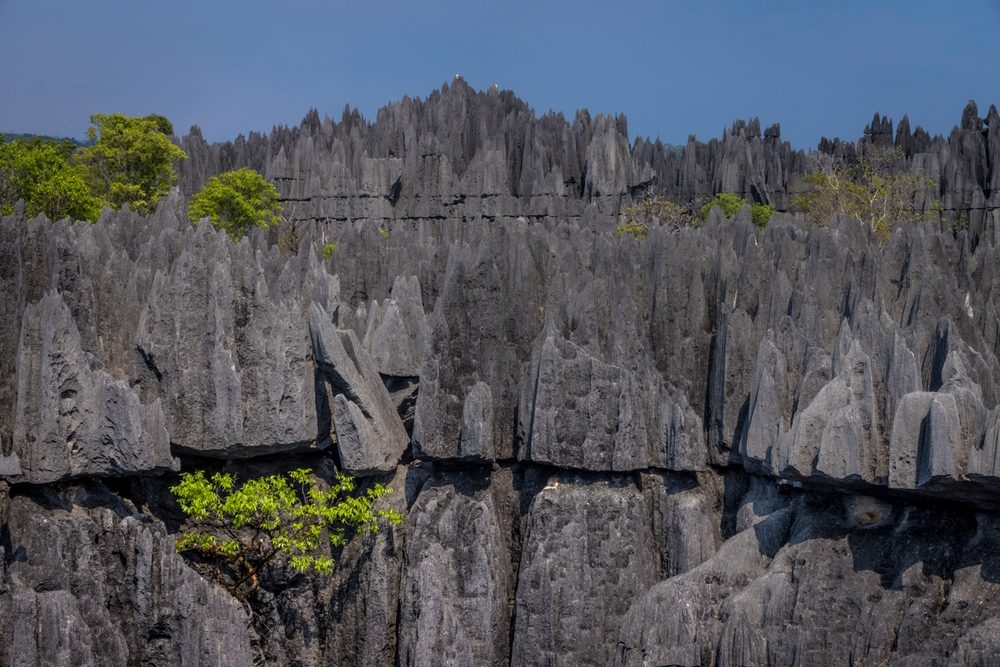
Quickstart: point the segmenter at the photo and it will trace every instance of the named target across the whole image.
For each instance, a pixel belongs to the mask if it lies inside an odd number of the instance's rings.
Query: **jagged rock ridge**
[[[380,218],[301,223],[296,248],[280,250],[264,232],[235,243],[206,226],[191,227],[178,194],[145,219],[122,211],[93,226],[7,216],[0,226],[0,390],[0,549],[0,662],[36,664],[247,664],[250,656],[274,664],[539,664],[594,665],[991,664],[1000,625],[1000,455],[1000,210],[985,211],[981,228],[956,234],[933,225],[903,224],[882,247],[869,231],[844,218],[819,228],[784,213],[758,231],[744,209],[728,222],[715,211],[700,229],[653,230],[645,241],[614,235],[615,223],[597,200],[569,214],[519,220],[408,219],[379,234]],[[326,477],[340,468],[396,488],[386,500],[407,516],[402,526],[351,544],[333,577],[312,580],[277,567],[247,611],[173,552],[171,537],[180,519],[166,489],[178,463],[254,475],[304,464]],[[320,249],[332,241],[337,249],[324,261]]]
[[[643,138],[629,139],[626,118],[578,112],[571,122],[556,112],[540,116],[510,91],[477,92],[460,78],[423,99],[409,97],[380,109],[374,121],[367,121],[355,110],[346,109],[338,123],[311,110],[298,127],[276,127],[268,134],[253,133],[229,143],[207,144],[196,126],[181,142],[190,159],[180,162],[182,192],[191,195],[214,173],[245,166],[258,170],[278,185],[289,217],[296,220],[367,220],[386,225],[416,220],[578,217],[589,205],[616,214],[647,189],[684,203],[727,191],[786,211],[805,174],[816,169],[815,157],[782,141],[778,124],[762,129],[757,119],[736,122],[721,138],[703,142],[691,137],[682,150]],[[975,103],[971,101],[949,137],[932,136],[904,116],[893,133],[893,121],[876,113],[857,142],[822,139],[819,154],[850,155],[863,145],[897,148],[911,169],[933,185],[916,204],[927,209],[937,199],[949,220],[963,217],[976,241],[990,212],[1000,207],[1000,117],[993,105],[982,119]]]

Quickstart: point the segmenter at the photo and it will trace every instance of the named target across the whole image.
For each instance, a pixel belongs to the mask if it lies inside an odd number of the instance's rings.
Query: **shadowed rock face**
[[[552,478],[533,500],[529,511],[515,603],[516,618],[511,657],[511,665],[558,664],[605,665],[612,653],[613,639],[607,632],[612,618],[619,618],[627,611],[632,599],[656,576],[657,560],[650,523],[640,490],[632,484],[589,483],[582,479]]]
[[[5,543],[11,547],[0,583],[0,629],[5,639],[0,645],[0,657],[8,664],[61,664],[72,665],[123,664],[173,665],[182,664],[248,665],[252,660],[246,613],[224,589],[205,580],[186,565],[161,524],[96,484],[69,488],[56,492],[44,491],[10,498],[4,509]]]
[[[150,217],[108,212],[97,226],[7,216],[0,223],[0,550],[0,662],[16,664],[336,664],[601,665],[989,664],[1000,649],[1000,532],[996,509],[1000,494],[1000,210],[989,209],[995,198],[996,112],[982,122],[971,108],[948,142],[878,118],[862,141],[899,146],[918,169],[941,169],[944,194],[980,193],[979,223],[957,234],[930,224],[902,224],[883,246],[855,221],[837,218],[821,228],[781,212],[759,231],[744,210],[728,221],[715,214],[699,229],[653,229],[644,241],[615,236],[612,212],[646,179],[670,193],[726,190],[786,197],[807,159],[752,123],[709,145],[690,142],[682,158],[650,143],[627,143],[623,119],[538,117],[508,93],[475,94],[460,82],[431,96],[387,107],[372,125],[349,113],[338,125],[309,116],[301,128],[210,147],[190,135],[184,189],[220,169],[250,163],[278,179],[298,220],[295,245],[258,231],[238,243],[186,221],[184,195],[173,194]],[[172,552],[179,515],[167,491],[182,460],[189,467],[225,468],[245,477],[308,466],[327,479],[340,469],[396,488],[384,501],[405,515],[404,525],[351,543],[331,578],[308,578],[277,566],[247,611]],[[826,141],[825,152],[854,151],[854,145]]]
[[[860,523],[848,503],[819,504],[800,499],[727,540],[716,557],[685,573],[657,584],[634,603],[622,622],[614,665],[881,664],[990,664],[996,639],[982,640],[999,612],[995,517],[969,517],[898,508],[878,502],[865,503]]]

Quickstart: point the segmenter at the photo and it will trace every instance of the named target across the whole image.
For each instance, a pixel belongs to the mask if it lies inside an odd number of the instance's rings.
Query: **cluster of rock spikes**
[[[477,93],[458,81],[427,98],[391,104],[371,123],[350,111],[337,123],[309,114],[301,125],[218,145],[188,134],[180,189],[148,216],[108,212],[94,225],[9,216],[0,222],[0,660],[11,664],[288,665],[991,665],[1000,651],[1000,120],[993,107],[983,120],[971,104],[947,140],[877,116],[858,144],[824,141],[820,151],[842,154],[864,144],[891,145],[934,184],[944,207],[967,215],[965,230],[930,222],[900,225],[884,244],[858,222],[837,217],[821,227],[784,212],[757,230],[745,209],[727,221],[716,211],[698,229],[653,229],[644,241],[614,235],[615,215],[648,186],[679,200],[728,191],[784,209],[813,159],[753,120],[704,145],[692,139],[681,153],[658,143],[628,139],[625,118],[541,116],[508,92]],[[181,467],[222,467],[243,476],[286,471],[292,464],[329,476],[340,470],[397,489],[384,499],[406,517],[402,525],[350,544],[330,577],[305,576],[277,566],[266,574],[251,607],[242,605],[176,554],[172,538],[182,519],[167,490]],[[213,173],[239,166],[255,167],[279,185],[295,229],[292,237],[259,230],[239,242],[186,220],[186,197]]]

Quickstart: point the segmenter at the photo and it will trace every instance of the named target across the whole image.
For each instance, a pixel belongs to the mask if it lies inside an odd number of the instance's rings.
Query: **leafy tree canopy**
[[[292,569],[302,572],[330,573],[335,564],[323,542],[334,548],[345,546],[351,537],[359,533],[377,533],[385,522],[394,526],[402,521],[401,514],[391,509],[374,509],[373,502],[393,490],[378,483],[361,494],[355,494],[355,480],[349,476],[338,474],[329,488],[323,489],[306,468],[289,472],[249,480],[238,486],[234,475],[219,473],[207,477],[203,471],[182,474],[179,483],[170,489],[195,528],[179,534],[176,545],[179,551],[191,550],[215,560],[217,577],[235,596],[245,599],[258,587],[260,570],[279,555],[285,558]]]
[[[753,223],[760,228],[764,228],[776,211],[773,205],[760,203],[751,204],[751,215]]]
[[[711,209],[715,207],[721,208],[726,218],[730,218],[743,206],[749,204],[746,200],[732,193],[719,193],[700,208],[699,213],[702,220],[706,220]],[[776,210],[771,204],[755,203],[750,205],[752,221],[758,228],[764,228]]]
[[[731,218],[741,207],[747,203],[744,199],[734,194],[728,193],[719,193],[700,208],[699,212],[700,216],[703,220],[707,219],[710,209],[717,207],[721,208],[726,218]]]
[[[177,180],[174,163],[187,157],[183,150],[172,142],[173,127],[165,117],[157,115],[131,116],[115,113],[91,115],[87,138],[93,144],[79,150],[80,161],[87,167],[93,192],[116,209],[124,205],[140,213],[150,213],[158,199],[168,193]]]
[[[76,146],[69,140],[49,140],[42,138],[33,138],[8,142],[0,136],[0,214],[11,214],[18,199],[25,200],[26,213],[32,217],[42,212],[54,221],[68,216],[73,219],[96,221],[102,209],[100,200],[92,194],[87,184],[85,171],[70,158]]]
[[[215,228],[225,230],[231,238],[237,239],[244,236],[255,227],[267,228],[278,224],[282,208],[276,188],[255,171],[246,167],[210,178],[198,193],[191,198],[187,214],[193,223],[208,216]]]

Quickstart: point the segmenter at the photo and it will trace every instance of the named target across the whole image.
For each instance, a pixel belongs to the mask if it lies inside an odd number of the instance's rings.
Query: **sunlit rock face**
[[[538,116],[510,93],[476,93],[459,81],[424,100],[406,100],[383,109],[373,123],[349,113],[337,124],[310,114],[301,126],[214,146],[188,135],[180,189],[148,217],[108,212],[97,225],[5,217],[0,227],[0,663],[32,664],[769,665],[844,664],[989,665],[1000,651],[1000,201],[1000,117],[969,107],[947,141],[876,117],[861,142],[898,148],[913,169],[937,181],[941,202],[966,214],[968,229],[927,222],[902,225],[883,243],[855,221],[837,217],[821,227],[784,212],[758,230],[745,209],[728,221],[715,211],[698,229],[653,229],[644,240],[615,235],[616,213],[646,187],[682,200],[726,190],[784,208],[813,159],[781,142],[777,129],[739,122],[721,141],[689,143],[682,151],[628,138],[624,118]],[[330,577],[297,576],[278,562],[247,607],[172,549],[180,516],[168,490],[180,468],[227,468],[242,478],[308,466],[327,479],[341,470],[396,489],[385,501],[406,516],[402,525],[353,542]],[[247,164],[279,183],[294,230],[257,231],[239,242],[186,220],[185,197],[212,173]],[[823,142],[825,153],[847,154],[855,144]]]

